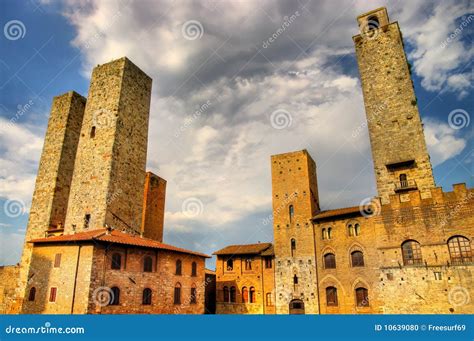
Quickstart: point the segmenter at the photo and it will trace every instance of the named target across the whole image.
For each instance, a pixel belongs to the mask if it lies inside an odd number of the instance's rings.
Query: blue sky
[[[351,36],[358,34],[355,16],[382,5],[387,6],[392,21],[398,20],[405,39],[406,51],[413,68],[413,78],[437,185],[450,192],[451,184],[464,182],[473,187],[472,113],[474,9],[469,1],[410,2],[390,1],[258,1],[222,2],[206,0],[200,2],[180,1],[8,1],[1,1],[0,72],[0,140],[0,264],[12,264],[19,260],[42,142],[53,96],[74,90],[86,96],[92,67],[126,55],[153,78],[153,88],[147,168],[168,180],[165,228],[165,242],[209,253],[229,244],[272,241],[272,228],[261,221],[271,214],[270,155],[306,148],[317,162],[320,198],[323,209],[354,205],[376,193],[359,79]],[[280,130],[273,127],[270,114],[279,110],[290,116],[291,124]],[[285,21],[290,24],[272,44],[263,45]],[[454,111],[467,120],[454,127],[447,117]],[[196,214],[187,214],[185,205],[190,202],[198,203]],[[8,211],[7,204],[14,208],[18,202],[21,212]],[[196,117],[195,112],[206,103],[211,104]],[[361,134],[352,135],[361,126]]]

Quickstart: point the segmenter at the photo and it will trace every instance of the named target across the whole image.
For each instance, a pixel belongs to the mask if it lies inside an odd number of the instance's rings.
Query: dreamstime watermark
[[[280,130],[291,127],[292,123],[292,115],[287,111],[283,109],[278,109],[271,113],[270,120],[272,127],[276,129]]]
[[[467,305],[470,301],[470,296],[469,291],[465,288],[460,286],[456,286],[452,288],[451,288],[448,293],[448,300],[451,305],[455,307],[459,307],[465,305]]]
[[[200,106],[199,107],[193,114],[185,119],[183,124],[177,129],[173,135],[175,138],[179,138],[181,134],[191,126],[196,120],[200,118],[202,114],[206,112],[211,106],[212,104],[210,100],[207,100],[205,103]]]
[[[200,199],[193,197],[192,197],[183,201],[182,206],[182,212],[186,217],[190,218],[194,218],[198,216],[203,213],[204,209],[204,205],[202,201]]]
[[[295,11],[291,16],[286,16],[283,18],[284,20],[280,27],[266,40],[262,43],[262,47],[265,49],[269,47],[272,43],[276,41],[280,35],[284,33],[297,18],[301,15],[299,11]]]
[[[369,40],[375,39],[378,37],[379,33],[380,24],[378,21],[374,20],[369,20],[362,24],[360,28],[361,36]]]
[[[85,334],[85,328],[81,327],[52,327],[50,322],[45,322],[44,326],[34,327],[17,327],[10,325],[5,328],[5,333],[8,334]]]
[[[457,37],[463,32],[464,28],[466,28],[473,20],[474,22],[474,15],[470,14],[468,17],[464,16],[462,17],[462,21],[460,25],[440,44],[440,48],[444,49],[445,48]]]
[[[446,226],[450,220],[460,212],[463,207],[465,207],[474,196],[474,193],[470,192],[469,193],[460,203],[459,203],[451,210],[450,210],[448,215],[444,217],[444,219],[438,224],[442,227]]]
[[[290,195],[286,197],[285,198],[281,204],[274,210],[275,214],[279,214],[284,208],[285,210],[287,206],[297,195],[297,193],[295,192]],[[266,226],[267,225],[271,222],[274,216],[274,214],[269,214],[268,216],[262,219],[262,225]]]
[[[448,123],[451,128],[457,130],[461,129],[465,127],[468,127],[470,123],[470,116],[468,112],[462,109],[456,109],[452,111],[451,111],[448,116]]]
[[[14,125],[21,117],[29,111],[34,104],[33,100],[29,100],[26,104],[23,105],[19,104],[17,106],[17,110],[15,114],[11,119],[10,117],[9,123],[10,127]]]
[[[4,36],[9,40],[13,41],[21,39],[25,37],[26,33],[26,28],[23,22],[19,20],[12,20],[7,22],[4,26]]]
[[[101,307],[104,307],[110,304],[114,299],[114,294],[111,288],[103,286],[99,287],[94,290],[92,298],[94,303]]]
[[[18,199],[9,199],[5,201],[3,206],[5,215],[11,218],[16,218],[22,215],[26,212],[26,206],[24,202],[22,200]]]
[[[353,130],[351,135],[353,139],[354,138],[358,137],[363,130],[368,126],[368,124],[375,120],[386,110],[387,106],[384,102],[378,106],[375,109],[371,114],[363,123]]]
[[[105,32],[109,30],[116,22],[122,15],[121,11],[118,11],[114,13],[114,15],[108,17],[108,20],[104,22],[105,26],[103,27],[102,31],[97,31],[91,38],[86,41],[84,47],[88,50],[91,46],[93,44],[98,40],[105,37]]]
[[[196,20],[188,20],[183,24],[182,29],[182,34],[185,39],[193,41],[194,40],[201,39],[203,35],[204,31],[203,25],[198,21]]]
[[[369,197],[362,200],[359,205],[359,210],[362,215],[363,216],[367,218],[379,215],[381,212],[381,206],[380,201],[374,198]]]
[[[107,109],[99,109],[94,112],[93,111],[92,120],[92,125],[95,127],[107,128],[108,127],[113,127],[115,123],[116,119],[116,115],[111,111]]]

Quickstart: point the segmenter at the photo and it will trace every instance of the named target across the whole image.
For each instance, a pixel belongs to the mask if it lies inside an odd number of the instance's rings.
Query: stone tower
[[[24,297],[24,289],[26,284],[32,250],[32,246],[28,241],[35,238],[41,238],[48,234],[62,231],[65,222],[68,200],[75,162],[76,154],[86,102],[85,98],[73,91],[54,98],[38,170],[25,239],[25,244],[21,261],[20,275],[17,295],[20,299]],[[18,308],[22,305],[19,301]]]
[[[388,203],[390,194],[419,189],[423,198],[430,197],[430,189],[435,186],[431,165],[425,142],[422,124],[417,105],[417,101],[411,77],[410,65],[406,58],[402,36],[397,22],[390,23],[386,8],[380,8],[359,16],[357,19],[360,30],[360,34],[353,37],[360,75],[370,138],[378,193],[383,203]]]
[[[153,239],[162,243],[163,239],[164,217],[165,203],[166,187],[167,181],[149,171],[146,174],[143,204],[142,228],[141,232],[143,237]]]
[[[93,71],[78,147],[65,226],[65,234],[87,230],[102,228],[106,225],[110,227],[134,233],[140,233],[142,220],[149,112],[152,79],[125,57],[106,64],[97,66]]]
[[[287,314],[290,310],[290,306],[300,311],[303,307],[305,313],[318,313],[318,295],[315,285],[310,285],[317,283],[316,276],[315,243],[313,229],[310,219],[319,211],[319,203],[315,163],[306,150],[271,156],[273,217],[275,257],[276,269],[275,268],[276,314]]]

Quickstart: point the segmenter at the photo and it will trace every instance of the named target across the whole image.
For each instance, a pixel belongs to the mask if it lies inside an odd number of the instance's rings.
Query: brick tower
[[[74,92],[69,92],[60,96],[55,97],[53,101],[42,153],[39,165],[26,234],[21,263],[19,283],[17,289],[20,300],[24,297],[24,289],[26,284],[32,250],[32,246],[28,241],[35,238],[42,238],[48,233],[54,233],[62,230],[65,222],[68,199],[75,162],[75,158],[86,102],[85,98]],[[16,308],[22,306],[20,301]]]
[[[276,309],[276,314],[286,314],[290,312],[299,313],[318,313],[318,295],[315,284],[317,283],[316,276],[315,243],[313,229],[310,219],[319,211],[319,203],[315,163],[306,150],[271,156],[273,214],[275,259],[276,267],[275,271]]]
[[[148,171],[146,174],[144,195],[143,202],[143,210],[141,231],[142,237],[153,239],[160,242],[163,242],[164,215],[165,205],[166,186],[167,182],[160,177]]]
[[[431,165],[425,142],[422,124],[410,72],[410,65],[407,61],[401,33],[397,22],[390,23],[386,8],[380,8],[359,16],[357,19],[361,33],[353,38],[355,46],[361,81],[372,151],[378,193],[383,203],[388,203],[390,194],[419,189],[423,198],[431,196],[430,189],[435,186]]]
[[[93,71],[76,158],[76,165],[73,177],[65,226],[65,234],[87,230],[102,228],[106,225],[110,227],[131,232],[140,233],[142,220],[149,112],[152,79],[125,57],[106,64],[97,66]]]

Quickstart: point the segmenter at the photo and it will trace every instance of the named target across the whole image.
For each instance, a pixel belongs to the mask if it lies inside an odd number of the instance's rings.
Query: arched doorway
[[[304,303],[302,300],[298,299],[293,299],[289,304],[289,314],[305,314]]]

